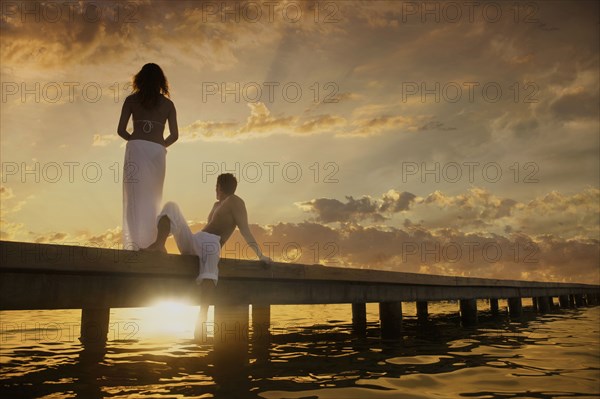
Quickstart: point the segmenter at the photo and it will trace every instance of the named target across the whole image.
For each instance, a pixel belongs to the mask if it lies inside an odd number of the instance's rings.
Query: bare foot
[[[158,252],[167,253],[166,247],[155,242],[148,247],[141,250],[145,251]]]

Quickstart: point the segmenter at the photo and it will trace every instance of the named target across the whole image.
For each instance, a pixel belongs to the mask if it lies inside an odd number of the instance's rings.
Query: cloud
[[[193,141],[203,139],[214,139],[229,140],[264,136],[274,134],[301,135],[332,132],[336,132],[347,123],[345,119],[336,115],[325,114],[303,119],[298,116],[274,116],[264,103],[247,103],[251,112],[244,123],[234,122],[204,121],[199,120],[182,128],[182,139],[186,141]]]
[[[250,114],[244,123],[237,122],[207,121],[198,120],[182,128],[182,138],[186,141],[193,141],[201,139],[235,139],[257,137],[273,134],[299,135],[332,133],[340,137],[377,135],[394,130],[419,131],[434,129],[443,130],[455,130],[439,122],[423,122],[428,118],[423,116],[415,118],[398,115],[392,116],[387,115],[368,118],[362,118],[349,120],[338,115],[330,114],[323,114],[307,118],[294,115],[286,116],[274,116],[264,103],[246,103],[250,109]]]
[[[304,122],[299,126],[295,127],[295,132],[304,133],[310,133],[327,132],[338,127],[343,126],[348,122],[343,118],[338,116],[332,115],[320,115],[312,119]]]
[[[379,208],[379,212],[390,212],[395,213],[409,210],[409,207],[416,197],[414,194],[407,192],[399,192],[395,190],[390,190],[385,194],[384,194],[382,199],[382,203]]]
[[[600,103],[600,98],[597,90],[587,90],[582,87],[578,87],[567,90],[551,103],[550,109],[559,120],[568,121],[582,119],[592,119],[597,120],[600,112],[598,106]]]
[[[16,197],[11,187],[9,187],[2,185],[0,188],[0,200],[2,201],[2,205],[0,209],[0,214],[3,216],[20,211],[27,202],[27,201],[35,196],[31,195],[24,199],[15,202]]]
[[[8,221],[1,217],[0,222],[0,239],[5,240],[13,241],[17,240],[23,230],[24,224],[22,223],[17,223]]]
[[[290,125],[296,121],[296,118],[291,116],[285,117],[273,117],[271,113],[264,103],[257,102],[259,103],[247,103],[251,111],[249,116],[246,121],[246,124],[238,130],[238,134],[253,133],[264,133],[281,131],[283,129],[287,129]]]
[[[486,226],[490,226],[492,222],[510,216],[513,209],[518,202],[508,198],[501,198],[493,195],[486,190],[479,188],[471,188],[467,193],[454,196],[449,196],[439,191],[435,191],[423,198],[418,200],[419,208],[419,214],[430,214],[433,210],[443,211],[437,215],[443,215],[444,224],[447,222],[454,221],[455,225],[462,227],[468,226],[481,228]],[[440,225],[439,221],[432,223]]]
[[[374,199],[368,196],[364,196],[359,199],[355,199],[351,196],[346,196],[346,202],[344,203],[336,199],[320,198],[304,202],[296,203],[300,208],[307,212],[311,212],[316,214],[315,220],[324,223],[340,222],[344,223],[349,222],[356,222],[364,220],[370,220],[374,222],[381,222],[387,219],[386,214],[396,213],[408,210],[411,203],[416,197],[415,195],[407,192],[398,192],[394,190],[390,190],[381,197],[381,199]]]
[[[362,226],[348,223],[333,227],[314,222],[280,223],[269,226],[252,226],[253,234],[265,252],[278,261],[308,264],[319,263],[332,266],[374,269],[431,274],[544,281],[589,282],[599,280],[598,257],[599,241],[592,239],[568,239],[546,236],[535,237],[520,233],[502,235],[470,233],[450,228],[434,230],[417,227],[400,228],[380,226]],[[256,259],[237,230],[224,248],[225,256],[233,258]]]
[[[397,223],[397,214],[401,213],[403,226],[416,226],[434,231],[451,227],[471,232],[502,234],[508,232],[521,233],[534,236],[550,234],[567,239],[596,239],[600,234],[600,214],[597,207],[600,202],[600,189],[589,187],[577,193],[565,195],[555,191],[529,201],[523,202],[496,195],[482,188],[474,187],[461,194],[449,195],[438,190],[421,197],[409,192],[400,192],[392,189],[377,199],[366,195],[358,199],[346,195],[346,202],[330,198],[320,198],[297,203],[301,209],[315,215],[314,220],[323,223],[360,223],[366,221],[391,224]]]
[[[385,218],[378,213],[378,204],[369,197],[363,197],[355,200],[352,196],[348,196],[345,203],[335,199],[320,198],[298,204],[302,209],[316,213],[316,220],[323,223],[340,222],[348,222],[354,220],[359,220],[370,219],[374,221],[383,221]]]
[[[39,67],[54,68],[67,64],[91,65],[115,61],[139,62],[140,56],[151,59],[170,58],[199,68],[208,67],[217,71],[230,69],[240,63],[239,54],[248,48],[273,47],[291,24],[283,16],[285,3],[277,2],[272,11],[261,3],[234,0],[202,3],[182,1],[165,3],[140,0],[123,3],[87,1],[62,3],[52,2],[35,2],[28,8],[19,2],[3,4],[2,26],[3,38],[1,48],[4,63],[16,65],[35,64]],[[315,35],[338,29],[331,24],[315,24],[310,17],[309,10],[305,9],[305,17],[293,26],[299,32]],[[251,11],[246,12],[245,7],[252,8],[252,4],[261,6],[261,17],[255,19]],[[153,35],[155,40],[147,40],[148,35]],[[144,45],[143,55],[138,50]],[[268,18],[270,12],[276,18]]]
[[[113,142],[116,142],[119,138],[116,134],[108,135],[109,134],[102,135],[98,134],[94,134],[92,146],[96,146],[103,147]]]
[[[417,130],[417,123],[414,117],[400,115],[384,115],[376,117],[359,119],[352,121],[353,128],[347,135],[368,136],[379,134],[386,131],[393,130]]]
[[[11,188],[4,186],[0,186],[0,199],[3,200],[7,200],[13,198],[14,196],[13,190]]]

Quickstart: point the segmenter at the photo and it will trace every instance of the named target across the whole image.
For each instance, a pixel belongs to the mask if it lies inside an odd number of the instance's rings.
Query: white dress
[[[123,170],[123,230],[122,239],[125,250],[136,250],[147,247],[155,241],[157,234],[156,218],[160,210],[166,167],[166,148],[162,145],[150,141],[138,139],[127,141]],[[164,125],[155,121],[139,120],[133,123],[144,123],[142,130],[147,133],[151,131],[154,123]]]

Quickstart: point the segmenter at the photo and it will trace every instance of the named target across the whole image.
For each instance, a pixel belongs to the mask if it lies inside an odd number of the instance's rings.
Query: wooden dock
[[[554,307],[556,297],[561,307],[597,305],[600,297],[600,285],[492,279],[447,276],[283,263],[266,265],[257,261],[221,259],[219,283],[214,293],[208,300],[215,308],[215,348],[219,342],[217,330],[231,333],[226,323],[234,323],[240,331],[235,341],[247,346],[248,329],[248,305],[253,304],[253,331],[261,327],[268,332],[270,305],[297,304],[323,304],[344,303],[351,304],[353,325],[359,333],[366,325],[366,303],[379,303],[382,337],[393,337],[401,334],[402,302],[416,302],[419,321],[427,320],[429,301],[458,300],[462,322],[466,325],[477,323],[477,299],[489,299],[491,312],[498,314],[498,299],[507,299],[510,317],[520,317],[522,310],[522,298],[531,297],[538,312],[545,312]],[[82,309],[81,341],[106,341],[110,308],[147,306],[161,299],[180,300],[199,305],[200,297],[195,280],[198,270],[198,257],[75,246],[0,241],[0,310],[69,309]]]

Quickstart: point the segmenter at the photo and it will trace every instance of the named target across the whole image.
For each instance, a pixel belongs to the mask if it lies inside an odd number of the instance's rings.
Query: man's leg
[[[208,331],[208,327],[207,323],[208,319],[207,315],[210,304],[209,298],[213,295],[215,288],[215,280],[205,279],[200,282],[200,290],[201,294],[200,299],[200,305],[199,312],[196,324],[194,333],[195,339],[201,343],[206,343],[207,339],[206,335]]]
[[[166,215],[162,215],[159,219],[157,227],[158,229],[157,237],[154,243],[153,243],[145,249],[150,250],[157,251],[167,253],[165,243],[170,233],[170,225],[171,227],[170,219]]]
[[[193,236],[182,213],[177,205],[173,202],[167,202],[158,216],[158,232],[156,241],[146,249],[166,252],[165,243],[169,233],[173,233],[177,245],[181,254],[194,254]]]

